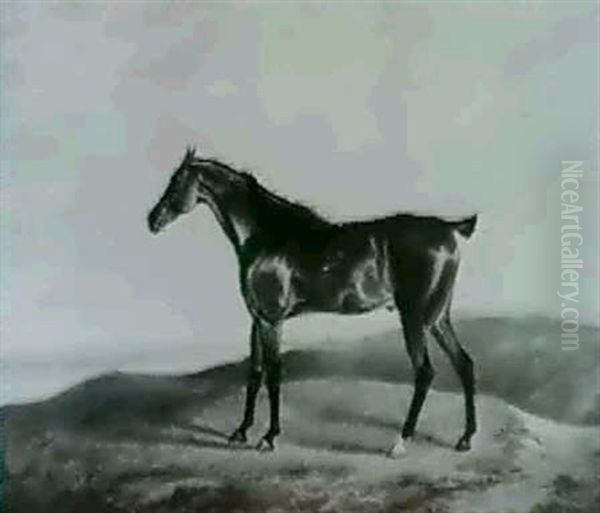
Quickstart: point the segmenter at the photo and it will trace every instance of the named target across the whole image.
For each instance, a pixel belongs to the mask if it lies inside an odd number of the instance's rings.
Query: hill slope
[[[412,386],[391,382],[409,377],[404,358],[390,333],[341,348],[291,352],[284,356],[287,378],[283,388],[282,418],[284,433],[275,454],[260,454],[250,447],[230,447],[225,438],[240,419],[243,396],[244,364],[229,364],[194,375],[177,377],[112,374],[86,382],[46,402],[5,408],[9,512],[165,512],[220,511],[372,512],[387,511],[420,512],[582,512],[595,510],[599,504],[597,471],[600,447],[597,426],[574,426],[525,412],[499,398],[483,394],[478,395],[480,429],[469,454],[457,453],[451,449],[462,429],[462,396],[454,392],[432,391],[426,403],[416,438],[400,461],[385,457],[407,409]],[[507,399],[539,413],[548,407],[555,418],[569,419],[578,410],[578,421],[591,422],[587,398],[584,407],[556,409],[559,401],[534,400],[519,391],[513,380],[521,374],[524,388],[532,381],[531,372],[522,374],[521,363],[507,357],[495,359],[496,366],[505,365],[499,383],[490,379],[486,393],[514,389]],[[251,439],[258,440],[267,418],[266,399],[261,395]],[[440,361],[438,365],[441,388],[452,390],[457,386]]]
[[[531,316],[520,318],[478,318],[461,320],[456,323],[458,336],[474,358],[479,392],[501,398],[525,411],[563,422],[584,425],[600,425],[600,389],[597,384],[600,371],[600,331],[597,327],[581,326],[579,346],[576,350],[566,350],[562,347],[560,322],[549,318]],[[395,329],[356,340],[332,340],[308,351],[293,351],[288,353],[286,366],[288,379],[303,379],[307,376],[324,377],[336,376],[372,379],[412,384],[412,373],[399,327]],[[436,374],[433,386],[438,390],[461,392],[460,385],[448,361],[436,344],[430,341],[429,348]],[[293,346],[301,345],[300,341],[291,341]]]

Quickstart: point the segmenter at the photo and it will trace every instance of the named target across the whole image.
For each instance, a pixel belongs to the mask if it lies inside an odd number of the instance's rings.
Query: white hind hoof
[[[406,453],[406,449],[405,440],[399,435],[394,444],[394,445],[388,453],[388,457],[395,459],[403,457]]]

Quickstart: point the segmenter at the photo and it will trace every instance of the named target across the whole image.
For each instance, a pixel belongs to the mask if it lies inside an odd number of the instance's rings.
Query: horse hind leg
[[[436,295],[438,299],[430,305],[429,320],[431,327],[431,333],[438,344],[448,357],[455,371],[459,376],[464,393],[465,403],[465,431],[458,441],[455,447],[457,451],[466,451],[470,449],[470,440],[476,430],[476,416],[474,399],[475,391],[474,364],[472,359],[460,342],[453,327],[450,316],[450,308],[453,288],[457,272],[457,262],[449,262],[443,272]]]
[[[413,290],[413,297],[403,299],[398,298],[396,303],[400,312],[403,327],[406,346],[414,370],[414,390],[407,417],[391,454],[394,456],[403,452],[403,441],[413,436],[422,407],[434,376],[434,371],[430,361],[427,349],[427,333],[435,330],[439,320],[449,302],[457,269],[457,261],[451,257],[441,261],[431,260],[428,265],[423,265],[420,275],[416,275],[408,290]]]
[[[414,434],[420,413],[435,373],[430,360],[427,348],[427,323],[426,312],[427,300],[432,282],[435,278],[434,267],[426,264],[421,267],[421,273],[411,275],[412,279],[404,282],[406,289],[411,290],[413,295],[409,297],[396,294],[395,302],[400,314],[406,349],[412,365],[414,377],[414,389],[407,416],[400,433],[390,453],[391,457],[396,457],[404,453],[404,440],[411,438]]]
[[[421,410],[435,373],[430,361],[427,349],[425,328],[421,316],[405,307],[400,309],[401,313],[406,348],[410,358],[414,374],[414,389],[407,416],[400,435],[397,439],[390,453],[391,457],[399,457],[404,451],[404,441],[413,436]]]
[[[474,396],[475,396],[475,388],[474,365],[473,360],[458,340],[451,321],[448,306],[443,316],[440,320],[432,329],[432,333],[438,344],[450,359],[452,365],[459,377],[463,388],[465,403],[465,430],[463,434],[459,439],[455,447],[459,451],[466,451],[470,449],[471,445],[471,439],[476,430],[476,416]]]

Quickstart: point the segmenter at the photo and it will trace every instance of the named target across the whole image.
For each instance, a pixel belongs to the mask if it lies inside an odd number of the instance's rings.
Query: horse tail
[[[475,229],[477,221],[477,214],[459,221],[451,222],[452,228],[462,235],[464,238],[469,239],[473,233]]]

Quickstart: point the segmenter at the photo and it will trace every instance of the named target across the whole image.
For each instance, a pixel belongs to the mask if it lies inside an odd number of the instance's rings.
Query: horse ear
[[[195,157],[196,148],[189,145],[186,148],[186,150],[185,159],[188,160],[194,157]]]

